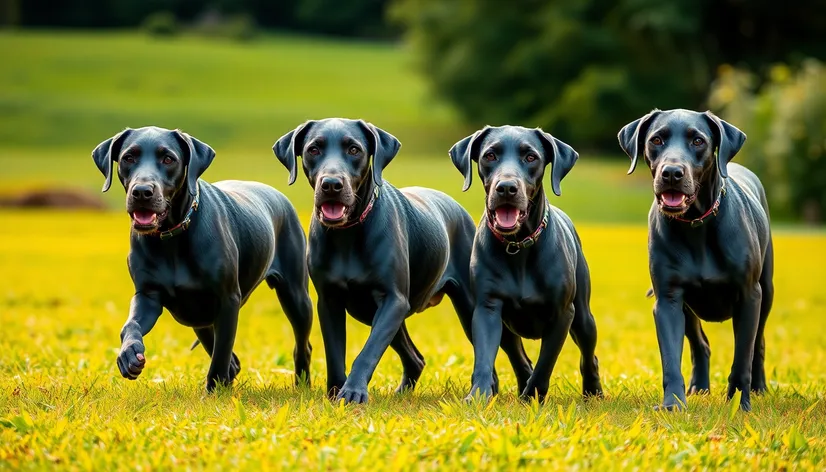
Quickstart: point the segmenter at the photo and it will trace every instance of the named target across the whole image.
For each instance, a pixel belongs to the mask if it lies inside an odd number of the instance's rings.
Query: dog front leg
[[[389,346],[410,310],[409,302],[401,293],[388,293],[378,304],[377,310],[373,320],[372,327],[364,348],[355,359],[351,372],[336,399],[343,399],[348,403],[364,403],[368,401],[367,386],[380,359]]]
[[[240,305],[240,296],[230,297],[222,302],[222,306],[219,309],[213,326],[215,341],[210,365],[207,376],[206,390],[211,393],[217,388],[218,384],[229,385],[233,379],[230,372],[230,368],[232,360],[232,351],[236,335]]]
[[[730,375],[728,381],[727,399],[731,400],[737,390],[741,390],[740,408],[744,411],[751,411],[750,396],[753,358],[759,323],[762,292],[761,286],[755,283],[752,288],[745,291],[733,317],[733,323],[735,339],[735,347],[734,358]]]
[[[551,376],[561,350],[570,330],[575,314],[574,304],[570,305],[559,313],[557,320],[547,328],[545,333],[542,337],[540,351],[533,373],[529,379],[526,388],[521,394],[521,398],[526,400],[534,397],[538,398],[539,402],[543,402],[548,391]]]
[[[654,310],[654,317],[663,373],[663,382],[664,396],[661,408],[668,410],[681,410],[686,403],[684,379],[681,372],[681,362],[683,347],[683,338],[685,334],[685,316],[683,312],[683,294],[681,289],[659,290],[664,295],[657,298]]]
[[[496,381],[494,375],[494,366],[502,335],[503,326],[501,314],[502,306],[502,300],[487,298],[478,303],[474,311],[472,321],[472,330],[474,354],[475,360],[470,393],[466,399],[469,400],[478,395],[489,399],[496,391]]]
[[[138,291],[131,300],[129,316],[121,331],[122,346],[117,358],[117,364],[121,374],[124,378],[135,380],[141,373],[145,365],[145,348],[142,337],[149,333],[162,313],[162,306],[156,294],[148,294]]]

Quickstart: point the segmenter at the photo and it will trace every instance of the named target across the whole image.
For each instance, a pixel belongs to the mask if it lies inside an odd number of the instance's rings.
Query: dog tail
[[[653,288],[649,288],[647,292],[646,291],[646,296],[647,298],[651,298],[655,295],[654,294]],[[193,346],[194,348],[194,345]]]
[[[200,341],[196,339],[192,344],[190,348],[190,351],[195,349],[200,343]]]

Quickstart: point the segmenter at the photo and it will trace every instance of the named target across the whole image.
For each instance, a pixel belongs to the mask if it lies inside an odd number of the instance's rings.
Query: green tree
[[[615,133],[626,122],[654,108],[701,108],[717,66],[727,61],[761,64],[794,50],[811,49],[823,53],[823,35],[818,30],[826,13],[813,1],[802,1],[787,5],[778,16],[809,17],[785,27],[776,25],[767,1],[706,0],[518,0],[506,2],[495,0],[396,0],[391,16],[407,28],[407,37],[418,53],[419,66],[432,83],[435,93],[453,103],[471,124],[514,122],[548,129],[579,147],[616,148]],[[753,11],[766,7],[759,15]]]

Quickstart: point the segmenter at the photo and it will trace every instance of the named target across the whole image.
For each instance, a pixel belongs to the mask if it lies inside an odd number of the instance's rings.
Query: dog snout
[[[344,187],[343,179],[337,177],[329,176],[322,176],[320,183],[321,190],[325,195],[332,196],[341,194]]]
[[[133,186],[131,192],[132,199],[144,201],[152,200],[155,195],[155,185],[151,183],[141,183]]]
[[[662,166],[664,167],[661,170],[661,178],[664,183],[670,185],[676,185],[681,182],[685,175],[685,170],[682,166],[670,164]]]
[[[500,197],[508,198],[512,198],[516,196],[518,192],[518,183],[514,180],[500,180],[497,184],[495,188],[496,193]]]

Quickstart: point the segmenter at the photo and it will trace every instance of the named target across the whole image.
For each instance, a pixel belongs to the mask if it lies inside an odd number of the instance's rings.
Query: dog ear
[[[126,137],[131,133],[132,129],[128,128],[123,131],[108,139],[102,142],[93,150],[92,155],[94,161],[101,172],[105,177],[105,181],[102,188],[102,192],[107,192],[110,188],[112,180],[113,167],[113,163],[118,160],[121,148]]]
[[[207,144],[179,130],[173,131],[187,154],[185,161],[187,166],[187,185],[190,195],[195,196],[197,192],[197,181],[203,173],[209,167],[215,156],[215,151]]]
[[[630,158],[632,162],[627,174],[633,174],[638,161],[639,154],[644,152],[644,145],[642,141],[645,137],[653,118],[661,113],[659,109],[654,109],[643,117],[631,122],[623,127],[618,134],[619,145]]]
[[[301,157],[295,153],[297,148],[300,153],[304,145],[304,138],[312,125],[317,122],[314,120],[309,120],[300,125],[294,130],[289,132],[277,140],[272,148],[275,155],[283,165],[289,172],[288,185],[292,185],[295,181],[297,177],[297,157]]]
[[[734,126],[716,116],[711,111],[705,111],[704,116],[712,123],[712,131],[717,142],[717,163],[720,174],[724,178],[728,178],[727,167],[727,163],[731,161],[743,146],[747,137],[746,134]]]
[[[472,182],[473,166],[473,162],[478,162],[478,149],[487,133],[491,128],[489,125],[454,144],[449,151],[449,155],[455,167],[463,174],[464,178],[463,192],[469,189]]]
[[[400,149],[401,145],[400,141],[391,134],[373,125],[362,120],[358,120],[358,122],[365,132],[372,148],[370,151],[373,157],[372,162],[372,170],[374,183],[380,186],[383,184],[382,171],[397,154]]]
[[[549,161],[552,165],[551,178],[552,190],[555,195],[561,196],[560,182],[568,174],[578,159],[579,155],[572,147],[540,129],[536,127],[535,131],[542,142],[546,153],[550,151],[552,155]]]

